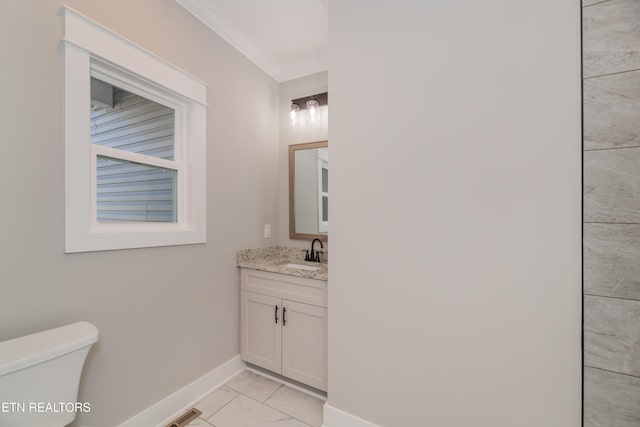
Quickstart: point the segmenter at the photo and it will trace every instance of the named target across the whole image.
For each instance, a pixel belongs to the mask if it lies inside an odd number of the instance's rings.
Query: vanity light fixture
[[[290,112],[290,116],[293,126],[299,121],[304,121],[306,117],[299,114],[300,110],[307,110],[306,120],[313,122],[318,118],[317,110],[319,106],[328,105],[328,92],[318,94],[292,100]]]

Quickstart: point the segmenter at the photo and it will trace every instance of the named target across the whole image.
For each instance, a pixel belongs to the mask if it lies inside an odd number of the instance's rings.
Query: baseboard
[[[323,409],[324,419],[322,427],[382,427],[344,411],[329,405],[326,402]]]
[[[226,382],[245,368],[244,362],[240,358],[240,354],[231,359],[176,392],[119,425],[118,427],[164,426],[187,409],[191,407],[210,392]]]

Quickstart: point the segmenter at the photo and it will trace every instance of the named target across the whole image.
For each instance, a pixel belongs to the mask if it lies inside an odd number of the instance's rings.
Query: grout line
[[[250,399],[262,405],[264,405],[264,403],[258,400],[251,396],[241,393],[240,393],[241,395]]]
[[[274,410],[288,417],[296,420],[310,427],[312,427],[311,425],[297,418],[292,415],[285,412],[284,411],[277,408],[272,407],[263,403],[261,404],[266,407]]]
[[[586,8],[593,6],[594,6],[611,1],[612,0],[602,0],[602,1],[585,6],[582,6],[583,9]]]
[[[629,69],[631,70],[626,70],[608,73],[586,77],[583,78],[583,80],[589,80],[598,78],[603,77],[611,76],[621,74],[635,72],[640,71],[640,69]]]
[[[600,298],[604,298],[620,300],[630,301],[639,302],[640,304],[640,300],[638,299],[629,298],[619,297],[614,296],[600,295],[584,293],[584,297],[585,296]]]
[[[194,421],[199,420],[203,421],[207,425],[214,427],[216,427],[212,425],[214,424],[209,423],[206,419],[199,417],[197,419],[192,421],[188,424],[187,423],[187,427]]]
[[[239,390],[233,389],[234,388],[230,386],[226,386],[239,393],[251,398],[256,401],[263,403],[267,400],[277,391],[284,385],[282,382],[276,381],[266,376],[254,371],[247,368],[246,367],[244,372],[252,373],[258,376],[263,379],[266,379],[270,381],[274,382],[279,385],[271,394],[266,397],[264,401],[261,402],[254,398],[243,393]]]
[[[253,397],[243,393],[239,392],[238,392],[239,394],[252,400],[262,405],[269,407],[268,405],[267,405],[263,402]],[[264,400],[266,401],[268,398]],[[270,394],[269,398],[271,396]],[[280,388],[279,386],[278,389]]]
[[[323,400],[315,396],[301,390],[297,390],[297,387],[292,387],[284,382],[269,378],[268,376],[250,369],[246,369],[245,371],[253,373],[263,378],[265,378],[278,384],[278,387],[267,397],[262,402],[257,399],[231,387],[225,383],[216,389],[211,391],[211,393],[223,387],[225,387],[237,393],[231,400],[226,403],[219,409],[210,415],[209,418],[204,419],[207,423],[211,424],[209,421],[212,417],[230,404],[240,396],[243,396],[254,401],[260,405],[278,412],[291,419],[293,419],[309,427],[313,427],[313,425],[279,409],[267,404],[266,402],[283,387],[288,387],[294,390],[319,400]]]
[[[187,427],[192,426],[192,422],[193,424],[196,420],[197,421],[205,422],[205,425],[211,425],[207,420],[199,416],[195,419],[189,422],[186,426]],[[215,427],[214,425],[213,427]]]
[[[260,370],[247,366],[245,370],[249,371],[278,383],[316,398],[325,402],[327,401],[327,396],[313,391],[301,386],[269,374]]]
[[[242,395],[248,398],[261,405],[274,410],[290,418],[292,418],[308,426],[312,427],[314,427],[309,424],[297,418],[292,415],[285,412],[284,411],[266,404],[265,402],[261,402],[258,400],[250,396],[240,393],[238,395]],[[282,387],[286,385],[282,384],[281,384],[276,391],[280,389]],[[271,394],[273,395],[276,392],[274,391],[275,392]]]
[[[259,401],[259,400],[240,391],[233,388],[226,383],[211,391],[211,393],[224,387],[233,391],[238,394],[213,413],[207,418],[197,417],[203,420],[208,424],[212,425],[212,427],[216,427],[209,420],[216,414],[226,407],[232,402],[240,396],[246,397],[263,406],[274,410],[288,417],[296,420],[308,427],[312,427],[314,426],[292,415],[287,413],[282,410],[266,404],[266,401],[270,399],[275,393],[283,387],[287,387],[287,385],[279,382],[279,386],[263,401]],[[310,396],[313,397],[317,399],[318,398],[314,396]]]
[[[216,414],[226,407],[239,396],[242,394],[238,392],[237,391],[237,395],[235,396],[225,404],[217,410],[212,413],[205,421],[207,421],[211,418]],[[234,391],[236,390],[230,389]]]
[[[267,400],[268,400],[279,390],[284,386],[281,384],[262,402],[260,402],[264,404]]]
[[[584,152],[601,151],[617,150],[624,149],[635,149],[640,148],[640,145],[632,145],[634,146],[614,147],[599,148],[585,149],[583,150]]]
[[[261,405],[274,410],[287,416],[288,417],[293,418],[291,415],[284,412],[278,409],[277,409],[265,404],[264,402],[260,402],[260,401],[250,396],[244,395],[246,397],[260,404]]]
[[[640,377],[630,374],[623,373],[610,370],[593,366],[587,365],[585,365],[585,367],[593,369],[611,373],[617,374],[629,377],[640,380]]]
[[[583,224],[597,224],[616,225],[640,225],[640,223],[638,222],[615,222],[597,221],[584,221]]]
[[[288,413],[283,410],[272,406],[265,403],[263,403],[263,405],[269,408],[273,409],[301,422],[302,423],[308,426],[313,427],[312,425],[298,418],[293,415]]]

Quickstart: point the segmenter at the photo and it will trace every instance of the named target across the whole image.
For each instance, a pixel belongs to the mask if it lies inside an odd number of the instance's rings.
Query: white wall
[[[322,72],[305,77],[288,81],[280,84],[279,89],[279,114],[280,126],[278,192],[278,222],[274,235],[277,239],[275,243],[288,246],[308,247],[310,242],[303,240],[289,240],[289,209],[288,188],[289,184],[288,165],[288,149],[289,145],[309,142],[324,141],[328,140],[328,121],[329,107],[325,106],[319,108],[320,118],[312,123],[299,123],[293,126],[289,116],[291,100],[328,91],[328,72]]]
[[[331,234],[329,302],[329,405],[384,426],[576,427],[580,425],[581,390],[581,217],[580,38],[579,2],[497,0],[441,2],[409,1],[390,2],[356,0],[332,3],[329,12],[329,50],[331,102]]]
[[[65,0],[70,6],[208,83],[208,144],[207,148],[208,244],[64,255],[63,59],[61,45],[63,22],[60,9],[63,0],[0,1],[0,50],[3,58],[0,76],[4,88],[0,111],[4,157],[0,187],[5,203],[0,211],[1,236],[0,255],[0,341],[79,320],[93,322],[100,330],[100,340],[91,351],[84,370],[79,399],[91,402],[91,412],[79,418],[77,425],[113,426],[165,397],[239,353],[239,275],[235,263],[235,249],[265,246],[269,242],[262,238],[263,223],[276,223],[276,197],[278,158],[278,84],[171,0],[101,1]]]

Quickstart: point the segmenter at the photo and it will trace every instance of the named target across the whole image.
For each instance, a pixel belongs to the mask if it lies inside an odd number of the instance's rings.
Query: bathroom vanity
[[[300,260],[300,249],[274,247],[238,252],[238,264],[240,268],[241,316],[241,358],[247,362],[323,391],[327,391],[327,263],[304,262]]]

